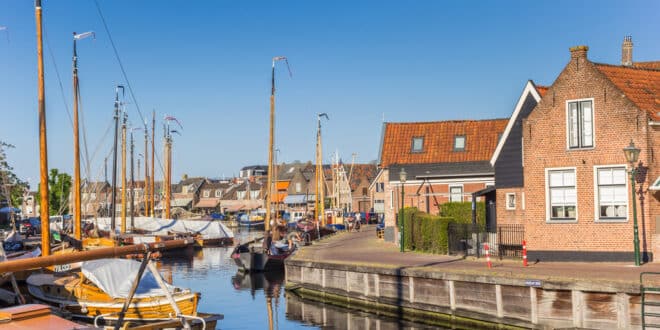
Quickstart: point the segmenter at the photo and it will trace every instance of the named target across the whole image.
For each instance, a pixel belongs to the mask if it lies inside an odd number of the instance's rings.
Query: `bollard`
[[[492,264],[490,258],[489,246],[488,243],[484,243],[484,245],[486,256],[487,265],[490,270],[492,268]]]
[[[527,253],[526,242],[527,241],[523,240],[522,245],[522,250],[523,266],[526,267],[528,266]]]

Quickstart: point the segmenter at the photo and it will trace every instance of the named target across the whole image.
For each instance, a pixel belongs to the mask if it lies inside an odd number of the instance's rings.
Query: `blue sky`
[[[588,44],[591,61],[618,64],[623,36],[633,35],[635,61],[659,60],[660,1],[480,1],[160,1],[98,0],[143,113],[148,114],[155,108],[159,124],[165,114],[175,115],[183,124],[182,136],[175,136],[173,177],[175,181],[183,174],[217,177],[235,175],[242,166],[267,163],[267,152],[271,57],[281,55],[288,56],[294,76],[289,80],[284,66],[278,66],[276,109],[276,140],[280,161],[313,160],[317,112],[327,112],[331,119],[323,124],[325,161],[337,150],[346,162],[357,152],[357,163],[376,160],[383,118],[389,122],[498,118],[508,117],[527,79],[550,85],[569,59],[569,46]],[[103,179],[103,159],[111,148],[111,135],[103,136],[111,124],[115,85],[125,83],[93,1],[44,0],[46,90],[49,166],[72,173],[72,129],[62,97],[71,108],[71,32],[96,31],[97,39],[79,42],[79,66],[84,117],[90,155],[94,155],[90,179]],[[9,43],[0,30],[0,140],[17,145],[7,154],[18,175],[34,184],[38,181],[38,139],[35,24],[33,0],[0,0],[0,25],[9,27]],[[132,99],[127,108],[131,122],[137,125],[141,122]],[[61,93],[54,66],[59,70],[65,95]],[[161,149],[160,128],[157,132],[157,151]],[[142,152],[142,139],[138,139],[137,152]]]

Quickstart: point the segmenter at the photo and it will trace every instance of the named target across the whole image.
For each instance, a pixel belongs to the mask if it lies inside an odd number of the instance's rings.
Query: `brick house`
[[[660,218],[659,195],[648,189],[660,174],[660,169],[656,155],[660,155],[660,77],[659,62],[632,63],[632,42],[628,36],[624,41],[622,65],[610,65],[591,62],[587,57],[588,47],[578,46],[570,49],[570,60],[535,108],[522,123],[524,191],[527,201],[523,212],[529,259],[549,260],[633,261],[633,238],[632,191],[628,171],[632,168],[626,161],[623,150],[632,141],[641,151],[636,167],[642,172],[636,176],[640,247],[648,261],[658,250],[658,227],[656,223]]]
[[[231,185],[228,181],[219,181],[206,179],[201,185],[198,191],[199,195],[198,202],[193,205],[193,210],[196,212],[200,212],[205,214],[209,214],[219,210],[219,206],[224,193],[228,191]]]
[[[404,203],[406,207],[412,206],[429,213],[438,214],[442,203],[453,201],[470,201],[472,193],[494,185],[494,171],[489,162],[500,136],[504,131],[508,119],[495,119],[491,120],[474,120],[404,123],[384,123],[383,134],[380,148],[379,171],[370,188],[375,212],[383,215],[385,220],[385,240],[394,241],[397,236],[396,215],[401,206],[400,196],[401,182],[398,175],[403,167],[407,173],[407,180],[404,185]]]
[[[530,79],[526,84],[524,89],[516,104],[513,112],[490,160],[495,172],[495,190],[485,191],[477,194],[486,195],[487,211],[495,215],[493,220],[488,216],[490,230],[495,229],[498,221],[510,224],[522,224],[525,205],[522,141],[522,123],[529,115],[547,91],[547,87],[535,85]]]

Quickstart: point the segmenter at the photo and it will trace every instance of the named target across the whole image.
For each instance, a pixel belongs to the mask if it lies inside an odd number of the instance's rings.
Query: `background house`
[[[401,206],[400,199],[402,184],[398,176],[403,168],[407,173],[407,180],[403,186],[405,206],[413,206],[428,213],[439,214],[441,203],[470,201],[472,193],[494,185],[494,171],[489,161],[508,120],[502,118],[492,120],[478,120],[400,123],[385,123],[380,150],[379,172],[371,187],[375,211],[384,213],[385,223],[385,239],[393,242],[396,235],[396,215]]]

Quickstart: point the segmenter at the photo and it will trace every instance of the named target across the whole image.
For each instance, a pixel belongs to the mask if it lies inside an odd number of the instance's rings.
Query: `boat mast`
[[[320,219],[321,226],[325,226],[324,203],[324,176],[322,162],[322,152],[321,129],[321,117],[325,117],[328,121],[330,119],[326,113],[321,113],[317,115],[318,124],[317,129],[316,159],[316,199],[315,203],[316,207],[316,213],[317,219]]]
[[[122,130],[122,161],[121,176],[122,184],[121,207],[121,221],[120,233],[123,234],[126,232],[126,213],[127,209],[126,204],[127,183],[126,172],[126,165],[127,161],[126,156],[127,151],[126,148],[126,136],[127,114],[123,111]]]
[[[150,180],[151,178],[150,191],[150,199],[149,216],[155,217],[154,211],[155,209],[155,169],[154,165],[155,157],[155,109],[152,112],[152,128],[151,133],[152,131],[151,150],[151,175]]]
[[[90,36],[94,36],[94,32],[91,31],[80,34],[73,32],[73,91],[73,113],[74,147],[74,178],[73,182],[74,190],[74,236],[77,240],[81,240],[82,236],[81,229],[81,186],[80,163],[79,123],[79,85],[77,61],[77,41]]]
[[[165,127],[165,132],[164,136],[165,146],[164,154],[165,160],[165,171],[164,175],[165,179],[165,208],[164,219],[171,219],[171,156],[171,151],[172,139],[171,134],[168,123]]]
[[[50,256],[50,251],[49,199],[48,178],[47,144],[46,125],[45,93],[44,78],[43,49],[42,26],[42,11],[41,0],[35,0],[35,12],[38,62],[38,107],[39,129],[40,153],[40,215],[42,232],[41,239],[42,256]]]
[[[116,218],[116,192],[117,184],[116,180],[117,170],[117,145],[119,126],[120,107],[119,96],[119,88],[124,92],[124,88],[121,84],[116,87],[115,107],[114,118],[115,122],[115,126],[113,146],[113,159],[112,180],[111,203],[111,215],[110,234],[113,238],[115,234]]]
[[[272,58],[272,74],[271,85],[270,108],[270,121],[269,138],[268,161],[267,197],[266,204],[265,232],[270,230],[272,194],[273,176],[273,164],[274,142],[275,109],[275,62],[282,60],[286,62],[289,73],[291,76],[291,72],[289,67],[287,58],[284,56],[277,56]],[[273,226],[273,231],[275,227]]]
[[[135,202],[134,197],[135,193],[134,166],[134,149],[133,128],[130,135],[130,151],[131,157],[130,172],[131,182],[130,186],[131,190],[130,197],[130,212],[131,230],[132,232],[134,225],[134,208]]]
[[[144,123],[144,167],[145,172],[144,189],[144,212],[145,216],[149,217],[149,204],[150,186],[149,173],[148,150],[149,152],[148,145],[148,129],[146,121]],[[139,173],[139,168],[138,171]]]

